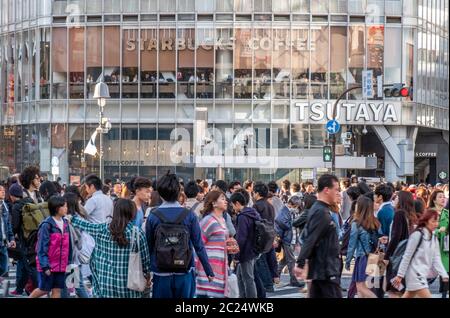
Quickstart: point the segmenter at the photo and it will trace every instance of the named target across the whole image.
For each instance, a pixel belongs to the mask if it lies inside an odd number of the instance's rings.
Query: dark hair
[[[53,216],[57,215],[59,208],[63,207],[65,205],[66,201],[64,198],[59,195],[54,195],[48,198],[48,207],[50,215]]]
[[[417,215],[422,215],[425,210],[425,203],[423,199],[421,198],[416,198],[418,199],[414,200],[414,208]]]
[[[243,189],[240,189],[236,191],[231,195],[230,200],[233,203],[239,202],[244,207],[248,205],[249,200],[249,196],[248,192]]]
[[[337,177],[333,175],[327,174],[325,174],[321,176],[318,181],[318,192],[322,192],[325,188],[332,188],[334,183],[334,182],[339,183],[339,181]]]
[[[195,181],[199,186],[202,181],[202,179],[196,179]]]
[[[212,212],[214,209],[214,202],[216,202],[222,195],[225,197],[225,193],[219,190],[211,190],[205,197],[204,206],[200,213],[201,213],[201,215],[205,216]]]
[[[128,199],[123,199],[119,198],[114,204],[113,215],[112,220],[109,226],[110,232],[111,232],[112,240],[117,242],[120,247],[126,247],[129,243],[126,237],[125,232],[127,226],[130,221],[135,218],[136,211],[136,207],[133,201]]]
[[[102,186],[102,190],[103,194],[108,195],[109,191],[110,193],[110,188],[109,186],[105,184],[105,185]]]
[[[366,194],[364,193],[370,192],[370,189],[366,182],[362,181],[360,181],[357,186],[360,190],[361,194]]]
[[[27,166],[20,175],[19,178],[19,180],[21,184],[25,189],[29,189],[33,180],[35,179],[36,175],[39,176],[40,176],[40,171],[39,167],[35,166]]]
[[[228,186],[228,190],[234,189],[233,188],[237,185],[239,185],[240,187],[241,183],[239,181],[235,180],[236,181],[232,181]]]
[[[73,215],[78,214],[76,215],[80,215],[79,199],[79,198],[77,195],[77,194],[70,192],[66,192],[63,197],[66,201],[67,202],[68,214]]]
[[[412,230],[413,225],[417,223],[417,219],[414,206],[414,201],[412,193],[407,191],[399,191],[397,194],[398,199],[398,203],[396,208],[398,212],[400,210],[404,211],[409,222],[409,226]]]
[[[186,185],[184,189],[184,192],[188,199],[189,198],[195,198],[201,190],[200,186],[194,181],[189,181]]]
[[[200,186],[202,189],[202,193],[204,190],[205,189],[209,187],[209,186],[208,182],[205,180],[204,180],[200,182]]]
[[[269,191],[269,192],[276,193],[279,187],[278,186],[276,182],[275,181],[271,181],[267,184]]]
[[[104,182],[107,186],[109,183],[112,183],[112,180],[110,178],[106,178]]]
[[[153,192],[152,190],[150,201],[150,207],[155,207],[159,206],[163,203],[161,198],[158,192],[159,191],[154,190]]]
[[[301,188],[300,184],[298,183],[293,183],[291,186],[293,191],[295,192],[299,192]]]
[[[377,219],[374,214],[373,201],[367,197],[363,195],[358,198],[356,202],[356,210],[354,216],[354,221],[356,221],[358,225],[362,226],[365,230],[370,231],[378,230],[380,227],[380,223]]]
[[[287,179],[286,179],[282,181],[282,184],[283,186],[286,190],[290,190],[291,182]]]
[[[373,204],[374,200],[374,192],[370,191],[365,193],[362,195],[368,198],[372,201]]]
[[[246,190],[253,185],[254,182],[251,180],[246,180],[244,183],[244,189]]]
[[[435,202],[434,202],[436,199],[438,194],[441,193],[445,193],[441,190],[434,190],[431,194],[428,200],[428,208],[435,208],[436,206],[435,207]]]
[[[214,185],[219,188],[219,189],[225,193],[226,193],[227,189],[227,183],[223,180],[218,180],[213,183],[213,185]]]
[[[263,198],[267,198],[269,190],[268,186],[262,182],[256,182],[254,186],[254,191],[255,195],[257,193]]]
[[[350,179],[348,178],[345,178],[341,179],[341,181],[345,188],[349,188],[351,185]]]
[[[63,189],[63,187],[58,183],[60,182],[54,181],[53,183],[58,194],[62,194],[61,193]]]
[[[44,200],[44,201],[48,201],[50,197],[56,194],[60,194],[57,190],[54,183],[50,181],[47,180],[42,183],[39,188],[39,192]]]
[[[143,188],[150,188],[152,187],[152,183],[151,182],[148,178],[142,177],[136,177],[133,182],[132,185],[132,189],[130,189],[132,193],[136,194],[136,191]]]
[[[76,194],[81,201],[82,205],[84,203],[84,199],[81,195],[81,193],[78,186],[72,185],[71,185],[67,187],[65,191],[66,195],[68,193],[72,193]]]
[[[397,181],[393,183],[394,189],[396,191],[401,191],[402,189],[402,183],[401,181]]]
[[[302,203],[302,199],[298,196],[294,195],[295,196],[290,197],[288,201],[288,205],[289,204],[293,205],[297,207],[301,207]]]
[[[419,221],[418,219],[418,224],[417,229],[420,229],[426,227],[427,224],[430,219],[434,219],[439,220],[439,214],[436,210],[432,209],[427,209],[420,217]]]
[[[351,179],[351,184],[358,183],[358,177],[356,176],[352,176]]]
[[[356,201],[357,199],[361,194],[361,193],[359,188],[355,186],[350,186],[346,191],[346,192],[352,201]]]
[[[381,195],[383,199],[383,202],[387,202],[391,200],[394,190],[390,185],[386,184],[381,184],[376,187],[374,192],[375,194],[375,195],[379,196]]]
[[[179,180],[176,174],[170,173],[169,169],[166,174],[161,177],[157,182],[157,190],[162,199],[168,202],[173,202],[177,201],[179,196],[180,190],[180,185]]]
[[[85,184],[89,187],[89,186],[94,185],[94,186],[97,191],[102,190],[102,182],[99,177],[93,174],[91,174],[87,176],[85,180]]]
[[[316,195],[310,194],[306,194],[303,196],[304,208],[305,209],[310,209],[312,206],[317,200],[317,199]]]

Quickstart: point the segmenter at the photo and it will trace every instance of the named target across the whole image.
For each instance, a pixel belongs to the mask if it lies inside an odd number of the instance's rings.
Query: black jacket
[[[266,219],[274,225],[275,213],[273,206],[265,199],[260,199],[255,202],[253,207],[260,215],[262,219]]]
[[[329,205],[321,201],[316,201],[311,208],[308,213],[307,223],[305,229],[307,231],[304,242],[302,246],[300,254],[297,260],[297,264],[302,269],[305,265],[305,261],[308,260],[308,279],[319,280],[336,280],[340,275],[340,261],[339,254],[340,248],[335,224],[331,218]]]

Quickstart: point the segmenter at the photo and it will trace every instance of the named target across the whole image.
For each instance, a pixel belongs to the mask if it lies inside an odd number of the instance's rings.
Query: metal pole
[[[103,182],[103,137],[103,108],[100,104],[99,121],[99,126],[97,129],[99,136],[99,177],[102,181]]]

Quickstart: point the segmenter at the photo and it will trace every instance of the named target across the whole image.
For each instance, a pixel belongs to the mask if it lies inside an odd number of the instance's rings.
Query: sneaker
[[[23,296],[24,292],[22,290],[22,293],[20,293],[16,290],[14,290],[8,294],[15,297],[18,297]]]
[[[289,285],[289,286],[302,288],[305,287],[305,283],[304,282],[300,282],[296,281],[298,282],[291,282]]]

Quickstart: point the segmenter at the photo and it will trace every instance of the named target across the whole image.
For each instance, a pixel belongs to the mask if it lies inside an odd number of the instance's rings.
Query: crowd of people
[[[181,182],[177,176],[169,171],[155,181],[138,175],[125,183],[102,180],[95,175],[87,175],[81,185],[62,186],[57,182],[44,180],[38,167],[29,166],[19,175],[12,176],[0,185],[0,285],[8,295],[8,273],[11,260],[16,266],[16,288],[8,296],[67,298],[74,292],[77,297],[152,298],[266,298],[280,282],[282,272],[289,275],[289,284],[311,298],[341,298],[346,291],[349,298],[383,298],[386,291],[390,297],[431,297],[429,283],[439,278],[441,297],[447,298],[449,273],[448,245],[449,215],[448,184],[424,185],[407,185],[401,182],[370,185],[357,177],[339,179],[329,174],[322,175],[316,182],[292,183],[288,180],[278,182],[231,181],[217,180],[210,184],[204,180]],[[345,271],[353,272],[349,289],[342,289],[341,278]]]

